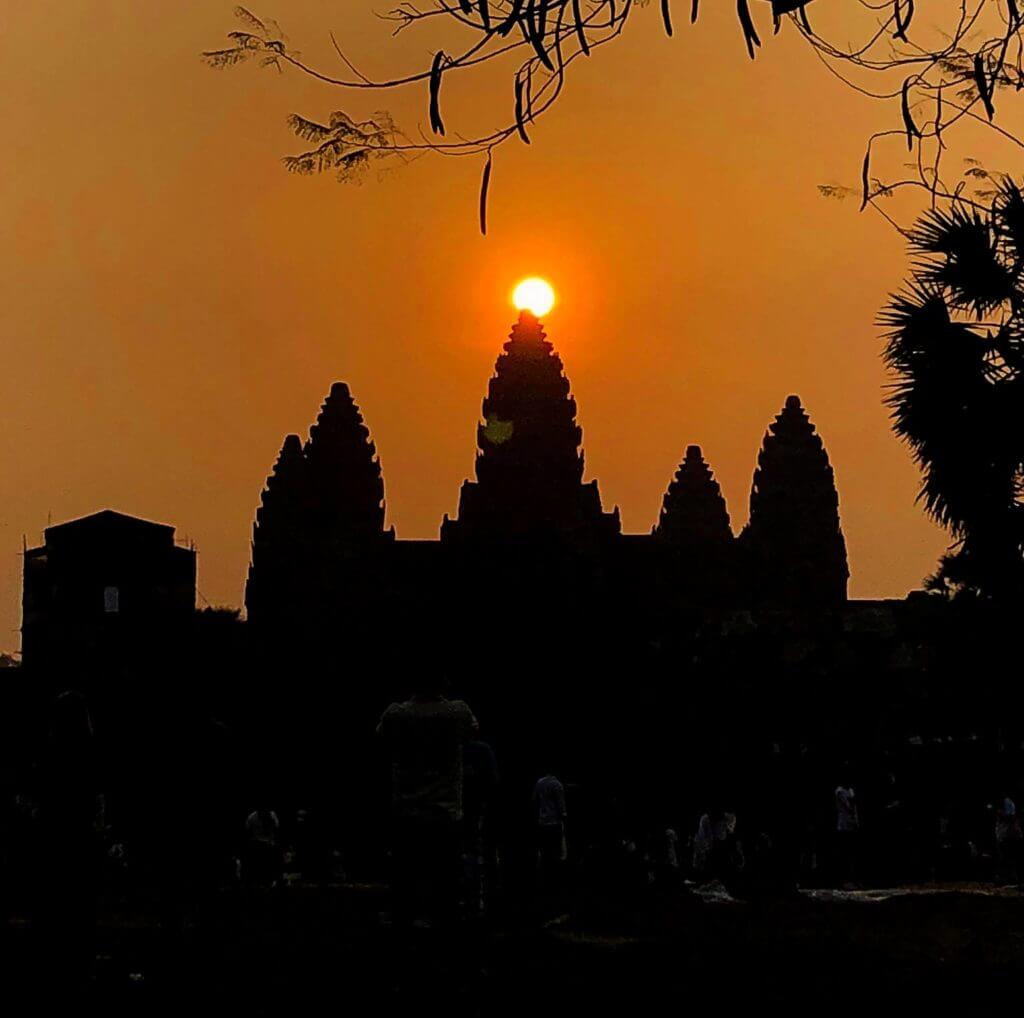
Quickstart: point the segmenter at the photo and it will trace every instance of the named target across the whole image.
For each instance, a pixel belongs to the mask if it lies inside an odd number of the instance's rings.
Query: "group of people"
[[[412,695],[384,710],[375,732],[391,773],[386,856],[392,894],[390,923],[407,926],[442,925],[485,915],[500,900],[506,908],[526,907],[551,919],[610,890],[629,900],[644,891],[720,881],[730,892],[747,896],[811,885],[890,885],[934,879],[989,879],[1016,884],[1024,875],[1024,838],[1013,784],[988,801],[943,785],[929,764],[897,781],[887,760],[882,767],[832,765],[835,784],[822,784],[823,767],[816,763],[794,771],[783,766],[745,783],[712,767],[698,778],[716,782],[702,807],[697,779],[672,798],[672,781],[594,780],[571,786],[554,762],[535,769],[552,747],[530,747],[511,765],[499,792],[498,762],[469,705],[446,697],[443,682],[431,675],[417,679]],[[340,844],[350,845],[358,831],[327,831],[318,810],[238,809],[236,821],[218,820],[222,811],[211,805],[192,828],[206,834],[202,852],[182,830],[165,798],[154,794],[145,832],[122,853],[116,843],[107,854],[107,865],[128,869],[142,858],[166,886],[168,903],[183,898],[182,889],[236,882],[255,887],[281,885],[286,872],[300,872],[304,880],[324,881],[340,875]],[[96,893],[96,832],[106,827],[90,715],[82,696],[64,693],[54,702],[49,738],[36,769],[31,822],[32,865],[42,876],[36,914],[56,953],[69,954],[88,924]],[[982,788],[990,771],[980,768],[971,789]],[[11,861],[15,839],[5,838],[3,852]],[[375,846],[368,858],[383,858]]]

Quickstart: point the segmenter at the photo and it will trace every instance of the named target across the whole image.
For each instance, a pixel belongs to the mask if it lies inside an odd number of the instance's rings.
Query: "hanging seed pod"
[[[507,17],[497,29],[498,34],[502,37],[507,36],[520,20],[523,0],[512,0],[510,12]]]
[[[914,14],[914,0],[906,0],[906,12],[904,17],[903,6],[901,0],[894,0],[894,14],[896,25],[896,30],[893,37],[908,42],[906,32],[910,25]]]
[[[994,114],[994,107],[992,102],[991,89],[986,76],[984,60],[980,54],[976,54],[974,60],[974,78],[977,89],[984,105],[988,119],[992,121]]]
[[[907,78],[903,83],[901,99],[902,114],[907,135],[908,150],[912,150],[914,137],[921,137],[921,132],[914,121],[910,110],[909,99],[909,94],[912,78]]]
[[[548,8],[550,0],[538,0],[538,7],[535,21],[536,27],[536,33],[542,44],[547,34],[547,20]]]
[[[863,211],[867,204],[869,199],[869,180],[870,158],[870,144],[865,153],[862,169],[861,179],[862,183],[862,202],[859,211]]]
[[[526,131],[523,98],[524,84],[521,75],[517,74],[515,81],[515,117],[517,130],[521,138],[525,144],[530,144],[530,139]]]
[[[434,133],[444,136],[445,130],[439,107],[439,95],[443,63],[445,59],[444,51],[438,51],[435,55],[432,63],[429,82],[430,102],[430,107],[429,111],[431,127]]]
[[[488,153],[482,177],[479,204],[479,216],[480,228],[482,235],[486,236],[487,230],[487,208],[489,188],[492,168],[492,152],[488,148]]]
[[[699,5],[699,0],[692,0],[691,9],[691,13],[690,18],[691,24],[696,23],[698,15]]]
[[[590,49],[587,39],[580,6],[580,0],[572,0],[573,6],[573,15],[575,23],[575,28],[582,52],[589,57]]]
[[[760,47],[761,43],[749,11],[748,0],[737,0],[737,12],[750,58],[755,58],[754,46]]]
[[[673,29],[671,19],[670,4],[670,0],[661,0],[661,11],[665,30],[667,35],[671,37],[673,33]]]
[[[538,58],[547,69],[554,72],[555,68],[545,48],[543,37],[538,30],[538,24],[536,16],[536,0],[528,0],[523,21],[523,29],[526,37],[534,49]]]

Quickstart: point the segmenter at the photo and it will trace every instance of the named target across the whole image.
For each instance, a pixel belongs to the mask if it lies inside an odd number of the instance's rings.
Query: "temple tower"
[[[309,503],[306,463],[299,435],[290,434],[286,437],[274,467],[261,494],[261,503],[256,512],[251,549],[251,558],[245,592],[245,601],[249,619],[257,624],[277,616],[285,605],[293,603],[302,585],[302,573],[307,554],[305,537]]]
[[[498,360],[482,406],[482,420],[477,429],[476,481],[465,481],[461,489],[457,522],[444,518],[442,540],[514,538],[540,534],[579,538],[619,532],[618,513],[602,513],[597,481],[583,483],[584,457],[580,447],[583,432],[576,422],[576,407],[560,358],[547,339],[540,322],[529,311],[522,311]]]
[[[314,618],[368,596],[367,577],[374,575],[374,556],[395,534],[384,530],[384,489],[380,462],[362,416],[345,382],[334,382],[304,447],[297,435],[288,435],[260,501],[253,533],[252,558],[245,592],[248,617],[257,624],[295,618]]]
[[[834,474],[822,441],[796,395],[791,395],[765,435],[754,476],[750,499],[750,518],[741,539],[748,556],[755,601],[779,607],[836,606],[846,601],[849,574],[844,537],[841,530]]]
[[[652,531],[655,536],[673,546],[693,550],[730,545],[733,539],[726,504],[719,485],[703,457],[700,446],[690,445],[665,495],[658,523]]]
[[[686,454],[665,494],[659,520],[652,533],[661,550],[664,567],[665,593],[671,600],[680,597],[694,602],[718,604],[727,599],[735,584],[734,570],[735,542],[725,501],[719,486],[698,445],[687,446]]]
[[[322,407],[304,449],[311,499],[311,513],[309,522],[321,545],[341,546],[381,536],[384,532],[384,486],[380,462],[368,430],[345,382],[334,382]]]

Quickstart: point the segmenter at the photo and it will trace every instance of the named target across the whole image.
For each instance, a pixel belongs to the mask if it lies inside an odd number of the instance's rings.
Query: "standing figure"
[[[567,817],[565,791],[562,782],[552,774],[548,773],[538,779],[533,789],[532,800],[534,819],[536,825],[537,851],[540,890],[548,905],[556,904],[561,893],[563,867],[568,855],[565,826]]]
[[[1022,832],[1014,800],[1007,795],[998,801],[995,813],[996,877],[997,881],[1013,883],[1019,882],[1019,866],[1022,838]]]
[[[840,882],[848,888],[852,888],[856,870],[857,849],[859,841],[860,825],[859,814],[855,791],[849,779],[849,775],[845,772],[834,793],[836,814],[836,851],[837,873]]]
[[[411,699],[388,706],[376,728],[386,745],[392,772],[392,883],[394,920],[421,926],[452,919],[456,910],[460,872],[463,807],[464,745],[479,726],[469,707],[462,700],[448,700],[443,694],[444,684],[442,678],[426,673],[419,677]]]
[[[245,858],[243,864],[243,875],[247,883],[275,887],[280,879],[282,870],[282,855],[279,841],[280,823],[277,815],[273,810],[259,808],[248,815],[245,826],[246,836]]]
[[[496,869],[494,839],[491,815],[491,803],[498,781],[497,766],[494,751],[487,742],[477,738],[466,743],[463,756],[464,768],[464,901],[467,915],[483,916]]]

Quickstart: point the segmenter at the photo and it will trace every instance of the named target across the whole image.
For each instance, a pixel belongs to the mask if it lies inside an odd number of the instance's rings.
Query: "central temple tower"
[[[583,483],[584,457],[581,450],[582,430],[576,422],[576,405],[560,359],[535,315],[523,310],[498,360],[482,406],[482,419],[477,429],[476,481],[465,481],[461,489],[457,521],[445,518],[441,530],[442,541],[487,540],[544,535],[586,539],[620,532],[618,511],[603,513],[597,482]]]

